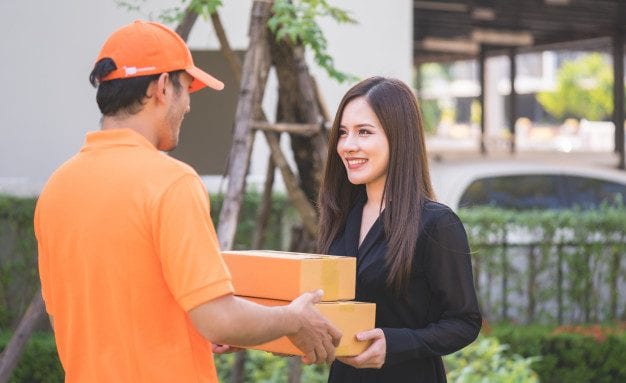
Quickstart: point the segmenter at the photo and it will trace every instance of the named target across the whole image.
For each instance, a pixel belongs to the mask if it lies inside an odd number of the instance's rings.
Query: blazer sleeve
[[[387,346],[386,365],[392,365],[411,359],[445,355],[456,351],[471,343],[478,335],[482,322],[473,282],[469,247],[465,230],[458,217],[452,211],[448,211],[436,219],[431,229],[426,231],[426,255],[424,259],[424,265],[433,300],[437,301],[442,310],[438,319],[421,329],[397,328],[383,328]]]

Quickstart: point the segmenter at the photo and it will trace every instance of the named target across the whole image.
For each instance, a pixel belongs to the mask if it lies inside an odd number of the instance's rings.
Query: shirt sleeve
[[[437,219],[427,236],[425,264],[426,272],[433,299],[437,300],[442,308],[441,316],[424,328],[417,329],[401,328],[383,328],[387,345],[386,365],[392,365],[411,359],[445,355],[456,351],[471,343],[477,336],[481,327],[482,320],[473,283],[469,246],[463,225],[453,212],[449,211]]]
[[[208,195],[198,176],[188,173],[173,183],[161,197],[156,211],[155,242],[162,266],[163,275],[176,301],[187,311],[203,303],[234,292],[229,272],[222,258],[217,237],[210,215]]]

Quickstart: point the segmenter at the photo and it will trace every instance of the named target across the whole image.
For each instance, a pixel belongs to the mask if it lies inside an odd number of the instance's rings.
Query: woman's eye
[[[347,133],[345,130],[339,130],[339,137],[345,136]]]
[[[368,135],[372,133],[369,130],[365,129],[360,129],[359,132],[360,135]]]

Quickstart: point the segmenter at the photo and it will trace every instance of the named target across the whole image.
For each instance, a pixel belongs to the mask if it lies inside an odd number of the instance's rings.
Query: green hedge
[[[501,321],[514,320],[519,323],[592,323],[619,319],[626,320],[626,301],[624,291],[626,284],[626,207],[619,202],[614,206],[605,205],[595,210],[567,210],[515,211],[492,208],[460,209],[459,214],[466,227],[471,245],[476,288],[484,315],[489,321]]]
[[[573,211],[557,212],[510,212],[493,209],[462,210],[459,215],[467,226],[478,276],[483,275],[478,285],[481,303],[488,317],[502,311],[503,303],[495,303],[491,293],[502,286],[505,298],[510,291],[518,290],[532,295],[521,309],[527,317],[554,322],[558,316],[541,313],[546,303],[554,303],[557,296],[561,294],[563,319],[571,319],[567,313],[580,315],[571,322],[587,319],[596,320],[601,316],[626,316],[625,299],[618,287],[624,284],[626,244],[626,208],[619,206],[588,212]],[[626,382],[626,335],[613,334],[600,341],[590,336],[578,334],[552,334],[553,328],[497,326],[493,333],[502,343],[510,344],[509,352],[528,357],[541,356],[541,360],[532,365],[542,382]],[[11,329],[26,308],[37,286],[36,247],[32,227],[34,200],[0,196],[0,329]],[[13,382],[50,382],[63,381],[52,338],[48,335],[34,337],[28,345]],[[286,378],[287,361],[262,352],[252,352],[245,369],[250,381],[279,382]],[[265,248],[283,249],[289,238],[284,229],[295,216],[285,197],[275,196],[273,203]],[[239,249],[251,246],[260,194],[251,192],[245,199],[234,247]],[[516,269],[510,260],[512,244],[508,242],[508,234],[521,228],[537,242],[528,244],[527,260],[535,262],[534,273]],[[305,382],[324,381],[328,370],[316,367],[304,367]],[[216,358],[220,375],[226,382],[233,360],[232,354]],[[216,195],[212,200],[212,217],[216,223],[222,197]],[[608,292],[609,300],[600,299],[598,283]],[[8,337],[6,333],[0,336],[0,348],[4,347]],[[556,275],[559,269],[563,271],[561,279]],[[501,282],[508,275],[508,285]]]
[[[483,341],[453,356],[446,357],[447,364],[461,370],[471,364],[475,372],[488,368],[490,379],[477,381],[484,382],[511,382],[501,377],[516,375],[531,376],[519,368],[526,369],[531,357],[533,361],[530,366],[537,374],[541,383],[589,383],[626,383],[626,335],[623,327],[603,327],[599,337],[597,330],[564,329],[562,333],[555,333],[555,327],[498,325],[488,331],[491,338],[497,338],[498,342],[485,342],[486,337],[480,337]],[[63,372],[59,364],[52,334],[36,334],[28,343],[22,358],[12,378],[11,383],[54,383],[63,381]],[[263,382],[287,382],[288,360],[261,351],[249,351],[245,371],[245,381],[250,383]],[[318,366],[304,366],[302,381],[308,383],[326,382],[328,367]],[[234,359],[234,354],[216,356],[216,365],[221,381],[228,383]],[[9,337],[8,333],[0,334],[0,349],[3,349]],[[469,375],[458,372],[450,376],[458,376]],[[535,380],[527,379],[519,382],[530,382]],[[507,343],[508,349],[499,345]],[[506,375],[501,374],[503,369],[507,371]],[[525,363],[519,356],[526,359]],[[481,361],[477,363],[479,356]]]
[[[62,383],[64,379],[64,373],[58,357],[53,335],[46,333],[35,333],[30,339],[26,345],[20,360],[8,383]],[[244,382],[273,383],[287,383],[288,371],[288,359],[273,356],[272,354],[260,351],[247,351]],[[326,382],[328,374],[328,366],[303,366],[302,373],[302,382],[311,383],[321,383]],[[235,354],[217,355],[215,361],[220,381],[225,382],[230,381],[232,368],[235,358]],[[4,349],[10,338],[10,333],[0,333],[0,350]]]
[[[0,195],[0,328],[14,328],[28,306],[33,295],[39,284],[37,266],[36,242],[33,229],[33,216],[36,199],[32,198],[22,198]],[[287,226],[296,219],[289,202],[285,196],[276,194],[273,198],[263,249],[284,249],[289,240]],[[246,194],[241,212],[241,218],[233,247],[237,249],[251,249],[256,223],[256,216],[261,197],[259,193],[254,192]],[[211,214],[213,221],[217,227],[222,199],[221,195],[211,196]]]
[[[36,333],[29,339],[18,363],[12,374],[9,383],[62,383],[64,380],[64,373],[58,357],[53,335],[46,333]],[[0,350],[4,349],[10,338],[11,333],[0,333]]]
[[[528,357],[524,358],[516,354],[505,353],[509,346],[502,344],[496,337],[488,337],[481,335],[476,341],[460,351],[444,357],[448,381],[456,383],[494,383],[498,382],[507,383],[539,383],[539,378],[537,374],[532,368],[533,363],[541,357]]]
[[[490,208],[460,209],[459,214],[467,228],[472,249],[476,287],[485,317],[491,321],[514,320],[523,323],[585,323],[626,318],[626,300],[622,291],[626,283],[626,207],[619,205],[590,211],[512,211]],[[33,234],[32,221],[35,200],[31,198],[15,198],[0,195],[0,328],[14,327],[26,308],[38,284],[36,261],[36,245]],[[274,195],[264,249],[287,249],[290,239],[288,227],[298,218],[284,195]],[[246,195],[234,244],[235,249],[251,248],[260,194],[253,192]],[[217,195],[211,198],[211,214],[216,226],[223,196]],[[519,233],[523,233],[524,243],[519,243]]]
[[[251,383],[288,383],[288,358],[274,356],[270,353],[259,351],[251,350],[246,352],[247,354],[243,381]],[[328,376],[329,366],[309,365],[303,365],[302,370],[301,381],[305,383],[326,383]],[[220,382],[229,382],[231,379],[231,373],[235,358],[235,354],[215,355],[216,370],[217,369]]]
[[[36,262],[36,244],[33,227],[33,218],[35,199],[31,198],[19,198],[0,195],[0,328],[13,327],[26,309],[33,295],[39,284]]]
[[[510,347],[508,352],[518,354],[525,357],[540,356],[541,358],[532,365],[533,370],[537,372],[542,383],[559,383],[563,382],[574,383],[613,383],[626,382],[626,334],[622,328],[611,326],[585,326],[561,329],[545,326],[506,326],[495,326],[491,334]]]
[[[284,232],[291,222],[297,219],[295,212],[286,196],[281,194],[273,194],[271,208],[263,248],[268,249],[286,249],[288,245],[289,235]],[[257,215],[257,211],[261,202],[262,195],[257,192],[250,192],[245,195],[233,247],[235,249],[250,249],[252,245],[255,230],[257,226],[256,221]],[[210,196],[211,204],[211,216],[216,228],[219,222],[219,214],[223,200],[223,195],[219,194]]]

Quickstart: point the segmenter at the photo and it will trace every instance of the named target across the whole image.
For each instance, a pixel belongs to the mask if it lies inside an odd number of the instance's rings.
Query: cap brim
[[[219,80],[198,68],[194,66],[185,70],[190,74],[194,79],[190,86],[189,91],[190,93],[201,89],[207,86],[213,89],[217,90],[221,90],[224,88],[224,84]]]

